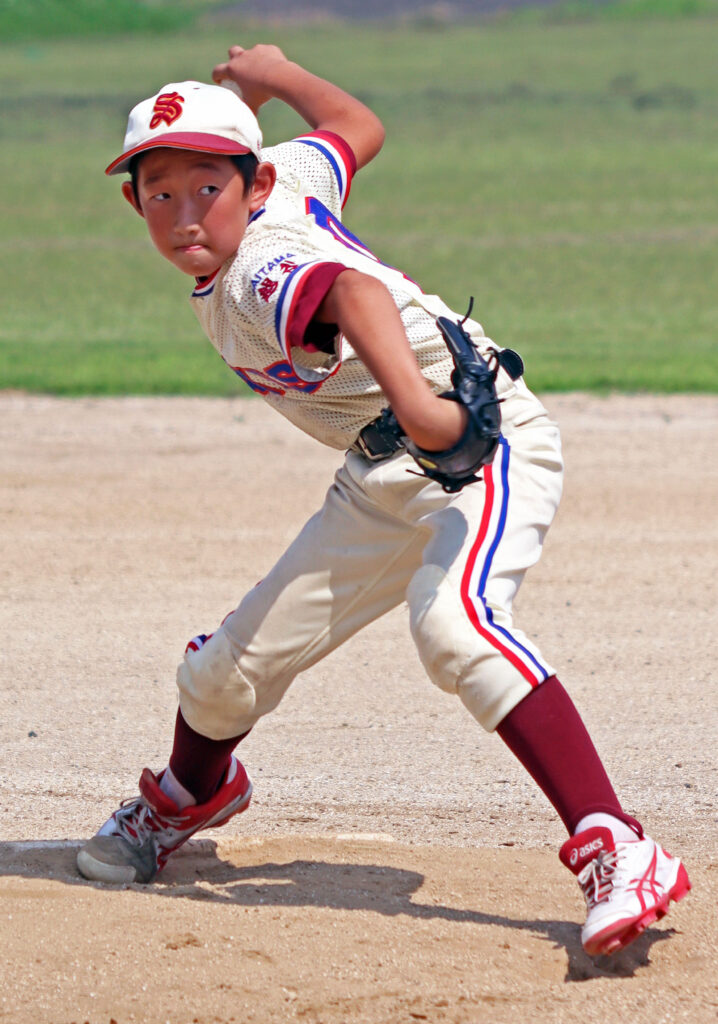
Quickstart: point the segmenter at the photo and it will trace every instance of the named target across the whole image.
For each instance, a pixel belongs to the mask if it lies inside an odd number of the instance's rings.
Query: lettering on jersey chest
[[[268,302],[279,286],[283,276],[291,273],[297,267],[295,254],[289,252],[271,259],[254,274],[251,280],[252,290],[256,292],[263,301]]]

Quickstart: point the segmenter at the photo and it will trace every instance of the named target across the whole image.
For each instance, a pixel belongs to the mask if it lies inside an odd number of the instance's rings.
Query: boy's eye
[[[218,187],[214,185],[205,185],[200,188],[199,191],[201,195],[210,195],[215,193],[219,191]]]
[[[160,193],[157,193],[151,196],[152,200],[162,201],[166,200],[170,198],[169,193],[164,192]]]

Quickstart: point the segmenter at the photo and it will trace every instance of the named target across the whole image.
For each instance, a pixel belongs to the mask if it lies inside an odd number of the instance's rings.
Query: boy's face
[[[138,206],[130,182],[123,183],[123,195],[145,219],[153,242],[158,251],[182,272],[197,277],[207,276],[219,268],[225,260],[236,252],[243,238],[250,216],[263,205],[274,184],[274,167],[265,163],[259,164],[256,181],[246,196],[243,178],[228,156],[167,148],[158,148],[147,151],[140,161],[137,178]]]

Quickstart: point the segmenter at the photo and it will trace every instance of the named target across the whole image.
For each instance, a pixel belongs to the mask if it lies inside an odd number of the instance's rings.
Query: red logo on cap
[[[163,123],[169,126],[182,115],[184,98],[176,92],[159,94],[153,108],[153,114],[149,125],[150,129],[154,129]]]

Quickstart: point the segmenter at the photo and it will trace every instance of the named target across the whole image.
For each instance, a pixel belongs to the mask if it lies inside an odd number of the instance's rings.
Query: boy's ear
[[[121,187],[123,196],[130,204],[140,216],[144,217],[143,211],[136,198],[132,184],[130,181],[124,181]]]
[[[255,178],[250,195],[249,209],[252,214],[263,206],[271,193],[276,180],[276,168],[271,162],[260,162],[257,167]]]

